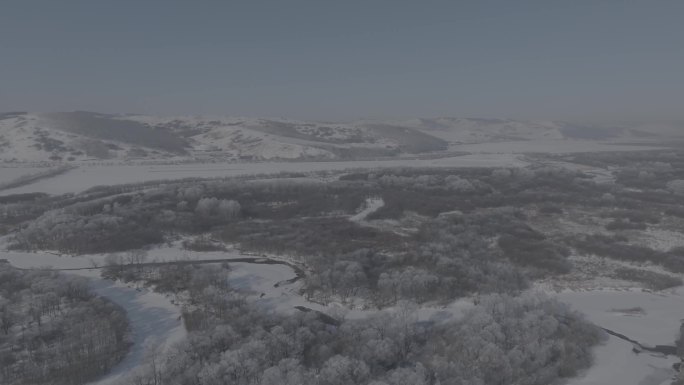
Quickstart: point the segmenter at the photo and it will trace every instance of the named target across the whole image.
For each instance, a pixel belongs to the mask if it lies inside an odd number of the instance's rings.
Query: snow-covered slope
[[[79,122],[66,115],[11,113],[9,114],[0,114],[0,161],[33,162],[59,162],[127,158],[143,156],[154,158],[177,156],[185,152],[181,146],[164,148],[165,142],[156,138],[145,140],[145,133],[139,131],[137,127],[108,126],[102,123],[110,120],[97,117]],[[161,145],[149,145],[156,139]],[[80,117],[78,112],[73,118]]]
[[[559,140],[624,141],[640,141],[657,140],[663,137],[677,137],[684,138],[684,125],[675,123],[661,124],[632,123],[596,124],[550,121],[522,121],[506,119],[441,118],[433,119],[415,119],[394,123],[400,126],[412,127],[423,132],[447,141],[452,144],[518,141]]]
[[[446,118],[436,118],[434,119],[414,119],[397,123],[398,125],[411,126],[450,142],[471,143],[477,143],[497,141],[526,140],[553,139],[565,139],[559,124],[552,122],[524,122],[511,120],[497,119]]]
[[[128,119],[146,124],[156,129],[170,132],[186,140],[188,144],[188,151],[193,157],[200,158],[272,159],[331,159],[336,158],[335,154],[323,148],[325,144],[314,141],[305,141],[259,130],[259,120],[254,119],[198,117],[179,117],[165,118],[146,116],[129,116]]]
[[[0,161],[27,162],[57,162],[114,159],[158,159],[162,158],[235,160],[300,159],[317,160],[371,158],[391,156],[403,153],[419,153],[446,149],[446,142],[440,139],[410,128],[359,124],[334,124],[285,120],[214,117],[160,117],[133,115],[109,115],[87,112],[41,114],[27,113],[12,113],[0,114]]]
[[[532,122],[498,119],[475,119],[453,118],[415,119],[400,121],[359,121],[348,123],[317,122],[276,119],[197,116],[163,117],[136,115],[111,115],[88,112],[64,112],[60,113],[0,113],[0,162],[62,162],[110,159],[117,160],[148,159],[241,160],[299,160],[370,159],[457,149],[454,145],[478,143],[575,139],[597,141],[653,141],[664,135],[671,137],[684,134],[680,126],[646,125],[602,126],[582,125],[559,122]]]
[[[447,146],[446,141],[409,127],[390,126],[379,123],[338,123],[310,122],[282,119],[268,119],[209,117],[192,117],[158,118],[146,116],[129,116],[128,119],[144,123],[161,130],[167,130],[185,138],[191,147],[194,156],[223,156],[252,159],[343,159],[380,157],[396,155],[403,153],[418,153],[445,150]]]

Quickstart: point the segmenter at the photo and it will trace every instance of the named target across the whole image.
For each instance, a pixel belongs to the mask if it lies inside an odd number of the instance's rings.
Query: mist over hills
[[[65,162],[110,159],[155,159],[296,160],[366,159],[414,155],[458,150],[458,145],[465,144],[514,141],[559,140],[587,140],[591,141],[661,143],[668,139],[684,137],[684,126],[647,124],[591,125],[549,121],[524,121],[504,119],[444,118],[426,118],[389,121],[360,121],[340,123],[278,119],[198,116],[164,117],[124,114],[106,114],[83,111],[70,112],[40,113],[12,112],[0,113],[0,161],[29,162]]]

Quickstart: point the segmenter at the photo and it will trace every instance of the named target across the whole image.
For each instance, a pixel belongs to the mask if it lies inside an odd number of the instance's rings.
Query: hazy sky
[[[418,116],[466,116],[535,118],[636,117],[684,118],[684,0],[474,0],[468,1],[246,0],[242,1],[140,0],[2,0],[0,7],[0,111],[19,110],[41,111],[80,110],[166,114],[191,113],[329,119],[379,118]]]

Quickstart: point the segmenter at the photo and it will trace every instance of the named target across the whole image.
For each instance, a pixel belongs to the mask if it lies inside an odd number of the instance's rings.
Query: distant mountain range
[[[348,123],[335,123],[278,119],[191,116],[177,117],[161,117],[137,115],[117,115],[78,111],[53,113],[30,113],[18,112],[0,113],[0,161],[35,162],[63,162],[110,159],[225,159],[246,160],[293,159],[325,160],[387,157],[452,150],[458,150],[458,144],[510,141],[581,139],[586,140],[655,142],[667,137],[684,137],[684,126],[635,124],[615,126],[580,125],[562,122],[531,122],[501,119],[437,118],[394,121],[359,121]]]

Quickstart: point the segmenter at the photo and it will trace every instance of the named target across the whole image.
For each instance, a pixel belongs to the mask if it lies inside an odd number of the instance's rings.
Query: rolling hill
[[[655,141],[662,135],[681,137],[682,127],[637,125],[607,126],[582,125],[560,122],[530,122],[502,119],[439,118],[396,121],[359,121],[348,123],[338,123],[274,119],[196,116],[162,117],[139,115],[117,115],[79,111],[73,112],[39,113],[12,112],[0,114],[0,162],[69,162],[103,160],[167,159],[228,160],[303,160],[367,159],[456,150],[459,144],[519,141],[576,139],[598,141]]]

